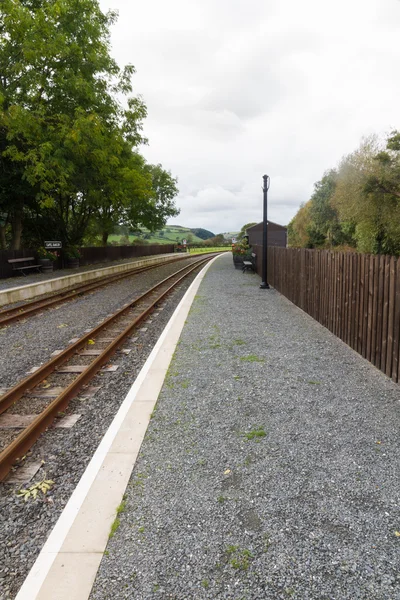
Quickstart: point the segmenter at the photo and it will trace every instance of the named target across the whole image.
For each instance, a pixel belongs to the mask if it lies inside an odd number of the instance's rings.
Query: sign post
[[[62,242],[60,241],[45,241],[44,244],[45,248],[50,250],[55,249],[62,249]]]

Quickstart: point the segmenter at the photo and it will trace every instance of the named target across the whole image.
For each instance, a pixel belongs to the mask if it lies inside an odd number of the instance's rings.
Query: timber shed
[[[268,221],[267,227],[268,241],[268,246],[272,246],[287,247],[287,227]],[[249,245],[252,246],[254,245],[263,246],[263,221],[247,229],[247,234],[249,237]]]

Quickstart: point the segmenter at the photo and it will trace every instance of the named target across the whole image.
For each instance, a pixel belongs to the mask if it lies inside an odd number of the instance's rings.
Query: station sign
[[[62,249],[62,242],[60,241],[45,241],[44,244],[45,248],[50,250],[51,249]]]

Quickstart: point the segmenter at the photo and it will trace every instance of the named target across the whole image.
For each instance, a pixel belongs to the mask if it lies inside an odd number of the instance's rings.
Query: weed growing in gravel
[[[112,523],[109,535],[109,539],[111,539],[115,534],[120,525],[120,520],[116,517]]]
[[[196,351],[199,351],[199,353],[202,349],[200,345],[196,344],[191,344],[190,348]]]
[[[235,375],[233,376],[236,381],[241,379],[242,378],[238,375]]]
[[[206,589],[210,588],[209,587],[209,581],[207,579],[203,579],[201,583],[202,587]]]
[[[244,436],[247,440],[251,440],[256,439],[256,441],[266,436],[266,433],[263,427],[257,427],[244,434]]]
[[[264,359],[259,357],[256,355],[249,355],[240,357],[241,362],[242,361],[249,362],[258,362],[263,363],[264,361]]]
[[[271,545],[271,542],[268,534],[264,534],[264,552],[267,552],[269,549]]]
[[[232,344],[233,346],[235,345],[239,346],[242,345],[246,345],[246,342],[244,340],[240,339],[235,339]]]
[[[219,495],[217,499],[218,503],[222,504],[228,499],[222,495]]]
[[[315,385],[319,385],[322,383],[318,381],[309,380],[311,381],[308,381],[309,384]]]
[[[137,473],[136,478],[133,483],[134,488],[135,487],[142,488],[144,487],[144,479],[148,478],[147,477],[147,475],[143,473]]]
[[[237,546],[233,545],[229,545],[226,550],[226,554],[228,558],[230,564],[234,569],[246,571],[249,568],[251,561],[254,557],[250,550],[246,549],[241,549]]]
[[[122,500],[116,510],[116,518],[115,518],[113,523],[112,523],[109,535],[109,539],[111,539],[115,534],[117,530],[120,525],[120,520],[118,517],[121,513],[125,511],[126,505],[126,495],[124,495]]]

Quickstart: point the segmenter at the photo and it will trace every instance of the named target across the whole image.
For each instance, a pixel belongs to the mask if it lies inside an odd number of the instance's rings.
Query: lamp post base
[[[270,289],[270,287],[268,283],[264,282],[262,282],[259,287],[261,289]]]

